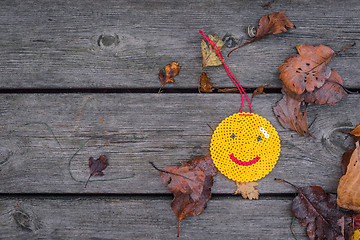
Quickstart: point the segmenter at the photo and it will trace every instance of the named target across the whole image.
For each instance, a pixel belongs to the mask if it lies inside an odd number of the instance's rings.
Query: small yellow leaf
[[[222,64],[222,63],[216,52],[212,47],[212,46],[207,44],[204,39],[203,41],[202,39],[201,46],[201,50],[203,59],[202,63],[202,67],[205,68],[211,66],[218,66]],[[220,37],[215,34],[213,35],[215,36],[210,35],[208,36],[216,45],[221,52],[224,48],[225,48],[224,43],[220,38]]]
[[[234,194],[238,194],[241,193],[244,199],[249,198],[250,200],[255,199],[259,199],[259,190],[255,188],[258,184],[257,182],[236,182],[237,189],[235,190]]]

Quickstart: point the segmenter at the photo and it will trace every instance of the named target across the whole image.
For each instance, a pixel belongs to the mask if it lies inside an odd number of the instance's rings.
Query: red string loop
[[[226,72],[229,77],[233,82],[234,84],[238,89],[241,95],[241,107],[239,111],[240,112],[242,112],[243,104],[243,94],[244,94],[249,104],[251,114],[253,112],[252,109],[251,103],[246,93],[238,81],[232,73],[228,67],[225,63],[221,52],[218,48],[216,44],[209,38],[204,34],[202,30],[199,30],[199,32],[209,43],[213,48],[219,57],[223,64]]]

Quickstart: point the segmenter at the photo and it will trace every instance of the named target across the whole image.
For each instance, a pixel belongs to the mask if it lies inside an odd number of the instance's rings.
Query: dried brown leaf
[[[273,110],[276,116],[283,127],[293,130],[300,134],[302,136],[308,135],[309,133],[307,122],[306,110],[302,112],[300,107],[302,102],[289,96],[290,95],[285,94],[281,100],[277,102],[277,103]]]
[[[343,98],[347,96],[347,94],[344,89],[342,85],[343,81],[341,77],[336,71],[332,69],[330,77],[326,81],[323,86],[319,88],[315,88],[313,92],[307,92],[303,94],[304,100],[305,102],[310,103],[314,103],[318,105],[326,104],[331,105],[332,105],[343,99]]]
[[[281,11],[283,12],[275,12],[269,15],[265,15],[261,17],[257,31],[255,37],[236,48],[229,52],[228,57],[234,51],[246,45],[260,40],[268,36],[273,34],[277,34],[282,32],[286,32],[288,27],[289,28],[296,28],[294,24],[285,16],[285,11]]]
[[[349,238],[352,234],[352,228],[350,225],[352,221],[352,217],[350,213],[344,212],[336,205],[336,194],[328,194],[319,186],[308,186],[299,188],[284,180],[280,179],[276,179],[290,184],[298,190],[298,194],[294,199],[292,205],[292,212],[302,226],[307,226],[307,233],[310,240],[320,239],[327,240],[331,239],[338,240],[344,240]]]
[[[256,182],[236,182],[237,189],[235,190],[234,194],[239,194],[240,192],[242,196],[245,200],[247,198],[251,200],[254,199],[259,199],[259,190],[255,188],[259,184]]]
[[[266,85],[262,85],[255,89],[253,93],[251,98],[252,98],[257,95],[259,94],[263,94],[265,95],[266,93],[264,91],[265,88],[271,86],[267,84]]]
[[[210,93],[213,91],[213,87],[212,87],[214,83],[211,83],[211,79],[209,78],[205,72],[202,72],[200,76],[200,90],[201,92]]]
[[[357,142],[356,147],[354,151],[351,156],[349,164],[348,163],[346,174],[342,176],[339,182],[337,190],[337,203],[340,207],[357,211],[360,211],[360,151],[359,142]]]
[[[306,91],[310,92],[314,91],[315,88],[319,88],[323,86],[325,82],[330,76],[331,72],[331,68],[326,64],[335,56],[335,52],[330,48],[324,45],[312,46],[304,44],[296,46],[297,50],[300,54],[293,54],[288,57],[280,66],[279,70],[280,74],[280,78],[285,86],[291,91],[299,95]]]
[[[163,169],[161,175],[161,180],[163,184],[168,184],[168,188],[173,192],[174,198],[171,204],[172,209],[179,221],[189,216],[199,215],[206,207],[208,201],[211,197],[211,188],[213,185],[213,178],[216,174],[217,170],[211,159],[210,155],[206,155],[192,159],[180,166],[168,167]]]
[[[171,62],[164,67],[164,71],[162,68],[159,72],[158,76],[162,84],[162,85],[159,90],[159,92],[161,92],[161,88],[166,84],[175,82],[174,77],[178,75],[181,68],[181,66],[176,62]]]

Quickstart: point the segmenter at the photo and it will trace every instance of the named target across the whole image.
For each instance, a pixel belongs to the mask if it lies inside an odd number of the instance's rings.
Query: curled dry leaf
[[[247,183],[241,182],[236,182],[237,189],[235,190],[234,194],[239,194],[240,192],[242,196],[245,200],[247,198],[251,200],[254,199],[259,199],[259,190],[255,188],[259,184],[256,182],[245,182]]]
[[[203,59],[202,62],[202,67],[203,69],[210,66],[218,66],[222,64],[222,62],[215,51],[210,44],[208,45],[205,40],[202,40],[201,45],[201,50]],[[216,44],[216,45],[221,52],[224,48],[225,49],[224,43],[220,37],[218,35],[214,34],[214,36],[210,35],[207,36]]]
[[[309,134],[309,128],[308,130],[306,109],[303,113],[301,110],[301,101],[293,98],[289,95],[285,94],[281,100],[277,102],[277,103],[273,110],[279,121],[281,125],[285,128],[287,128],[295,131],[302,136]],[[285,91],[283,87],[283,94]]]
[[[292,184],[282,179],[274,179],[285,182],[293,186],[297,190],[298,194],[294,199],[292,205],[292,213],[299,221],[302,226],[307,226],[307,233],[310,240],[321,239],[329,239],[344,240],[349,238],[353,234],[352,228],[350,225],[352,221],[352,217],[349,213],[341,211],[341,210],[336,203],[336,194],[328,194],[319,186],[308,186],[299,188]]]
[[[211,197],[211,188],[213,185],[213,176],[217,175],[217,170],[211,159],[210,154],[192,159],[180,166],[167,167],[161,170],[161,180],[163,184],[168,184],[169,190],[173,192],[174,198],[171,204],[171,208],[177,217],[179,222],[186,217],[198,215],[203,212],[206,207],[208,201]]]
[[[161,88],[166,84],[175,82],[174,77],[178,75],[181,68],[181,66],[176,62],[171,62],[164,67],[164,71],[163,69],[160,70],[158,75],[160,80],[162,84],[159,90],[159,94],[161,92]]]
[[[356,147],[354,151],[351,156],[349,164],[348,163],[346,174],[342,176],[339,182],[337,190],[337,203],[340,207],[357,211],[360,211],[360,151],[359,142],[357,142]]]
[[[296,28],[294,24],[285,16],[285,11],[281,11],[283,12],[275,12],[269,15],[265,15],[261,17],[256,33],[255,37],[236,48],[229,52],[228,57],[234,51],[246,45],[260,40],[270,35],[275,34],[288,31],[287,30],[287,28],[291,28],[295,29]]]
[[[271,86],[267,84],[266,85],[262,85],[255,89],[253,93],[251,98],[252,98],[257,95],[260,94],[266,94],[264,91],[265,88]]]
[[[208,75],[204,72],[202,72],[200,76],[200,91],[202,92],[209,93],[213,92],[213,87],[212,87],[214,83],[209,82],[212,80],[207,76]]]

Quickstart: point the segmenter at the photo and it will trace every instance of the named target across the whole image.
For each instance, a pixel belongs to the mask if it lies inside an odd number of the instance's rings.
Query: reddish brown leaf
[[[284,128],[287,128],[295,131],[298,133],[302,136],[309,134],[308,126],[307,123],[306,110],[302,113],[300,107],[302,102],[298,100],[293,98],[286,94],[285,94],[281,100],[277,102],[276,106],[273,109],[273,110],[279,121]],[[283,94],[286,90],[283,89]]]
[[[262,85],[255,89],[253,93],[251,98],[252,98],[257,95],[260,94],[266,94],[264,91],[265,88],[271,86],[267,84],[266,85]]]
[[[342,99],[347,96],[347,94],[344,89],[342,85],[343,81],[341,77],[336,71],[332,69],[331,74],[329,78],[321,88],[315,88],[313,92],[307,92],[303,94],[305,102],[312,103],[319,105],[325,104],[332,105],[336,103]]]
[[[291,91],[299,95],[303,93],[306,89],[309,93],[310,92],[314,91],[315,87],[318,88],[322,87],[327,79],[330,77],[331,72],[331,68],[327,66],[331,59],[335,56],[335,52],[330,48],[326,46],[322,45],[316,46],[316,47],[304,44],[296,46],[297,50],[300,54],[294,54],[289,56],[280,66],[279,70],[281,79],[286,87]]]
[[[175,82],[174,77],[178,75],[181,68],[181,66],[176,62],[171,62],[171,63],[165,66],[163,71],[163,69],[160,70],[158,75],[162,85],[159,90],[159,92],[161,92],[161,88],[166,84]]]
[[[275,12],[269,15],[265,15],[261,17],[257,31],[255,37],[236,48],[229,52],[228,57],[234,51],[250,43],[252,43],[260,40],[270,35],[275,34],[276,34],[287,31],[287,28],[291,28],[295,29],[296,28],[294,24],[285,16],[285,11],[281,11],[283,12]]]
[[[210,93],[214,90],[213,89],[212,87],[214,83],[212,83],[211,84],[210,79],[205,72],[202,72],[200,76],[200,91],[203,92]]]
[[[181,166],[167,167],[161,170],[161,180],[163,184],[168,184],[169,190],[173,192],[174,198],[170,205],[172,209],[179,221],[189,216],[193,216],[198,215],[203,212],[206,207],[208,201],[211,197],[211,188],[213,185],[213,178],[216,174],[217,170],[211,159],[210,155],[206,155],[192,159],[187,162],[182,164]]]
[[[321,239],[327,240],[334,239],[334,240],[347,239],[352,235],[352,228],[350,225],[352,221],[352,217],[350,213],[344,212],[336,205],[336,194],[328,194],[319,186],[308,186],[299,188],[284,180],[276,179],[290,184],[298,190],[298,194],[294,199],[292,205],[292,212],[299,221],[302,226],[307,226],[307,233],[310,239],[310,240]]]
[[[102,171],[109,165],[107,161],[107,159],[105,155],[99,155],[101,156],[97,159],[96,160],[92,157],[89,158],[89,161],[90,175],[85,185],[85,189],[86,187],[88,182],[92,176],[103,176],[104,174]]]
[[[352,131],[348,132],[348,133],[353,135],[357,137],[360,137],[360,124],[358,124]]]

